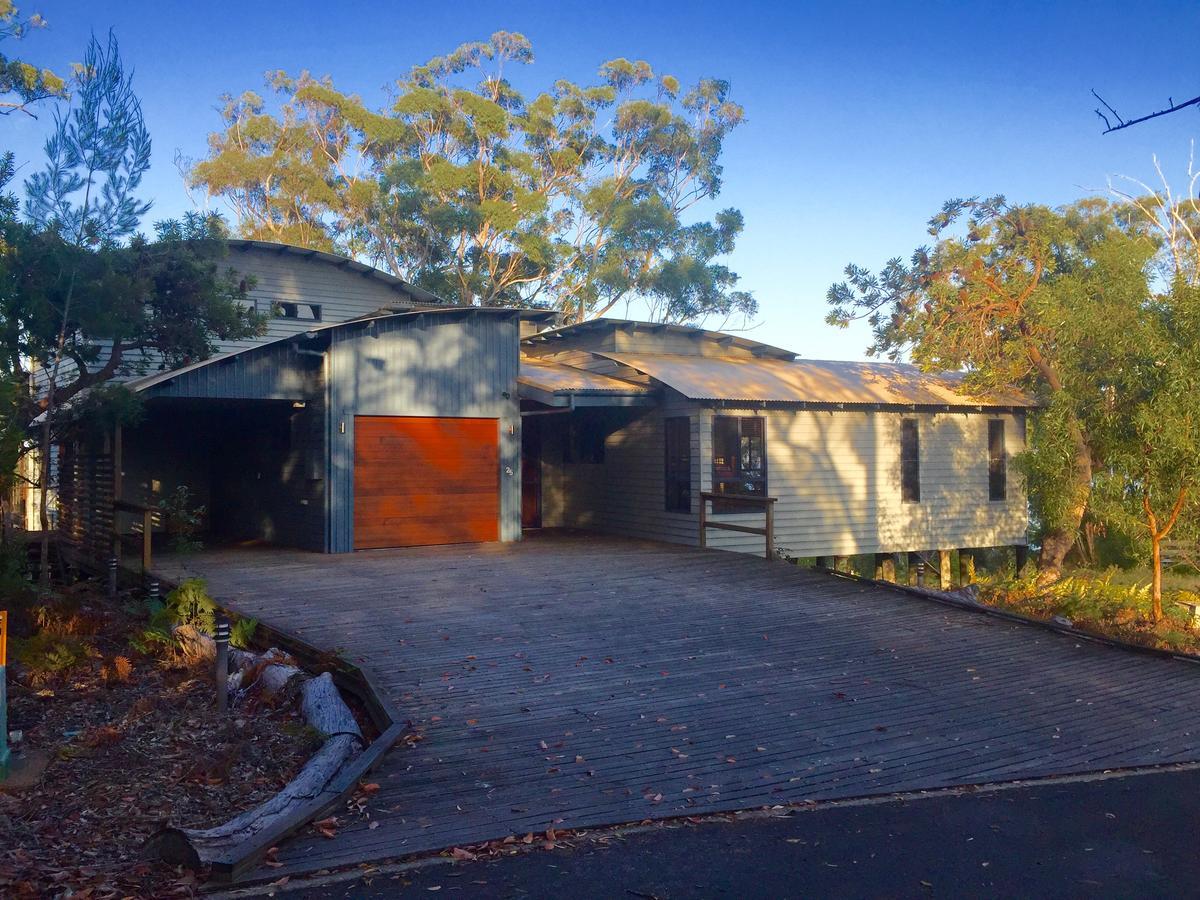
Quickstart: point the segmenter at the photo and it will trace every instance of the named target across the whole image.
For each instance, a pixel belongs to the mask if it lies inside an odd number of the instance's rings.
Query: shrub
[[[175,491],[159,502],[158,507],[162,515],[166,530],[171,538],[171,549],[178,553],[194,552],[203,548],[203,544],[195,536],[201,527],[207,509],[203,506],[193,505],[190,489],[185,485],[179,485]]]
[[[75,668],[87,659],[91,651],[90,645],[78,638],[58,636],[42,631],[29,638],[18,641],[15,648],[16,659],[27,673],[36,680],[41,680],[51,676],[65,673]]]

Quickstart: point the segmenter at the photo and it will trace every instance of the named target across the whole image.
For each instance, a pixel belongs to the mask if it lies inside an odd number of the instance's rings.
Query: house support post
[[[975,579],[975,560],[973,552],[967,549],[959,549],[959,580],[961,586],[966,587],[974,583]]]
[[[915,552],[908,552],[906,555],[906,582],[908,586],[921,586],[923,570],[923,564],[920,560],[919,554]]]
[[[1016,574],[1019,575],[1024,568],[1028,560],[1028,545],[1020,544],[1014,546],[1015,563],[1016,569]]]
[[[878,573],[878,579],[886,582],[895,583],[897,567],[896,564],[896,558],[894,554],[876,554],[876,566]]]
[[[952,559],[952,551],[943,549],[938,551],[939,567],[939,581],[940,589],[945,591],[950,590],[953,586]]]

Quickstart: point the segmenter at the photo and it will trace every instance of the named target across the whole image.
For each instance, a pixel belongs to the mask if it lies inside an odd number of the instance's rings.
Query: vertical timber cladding
[[[356,416],[354,423],[354,547],[360,549],[493,541],[499,538],[499,425],[496,419],[476,418]]]
[[[363,323],[350,323],[331,330],[328,362],[327,396],[329,517],[328,548],[331,552],[348,552],[368,546],[400,546],[394,537],[381,544],[370,532],[360,540],[360,504],[370,507],[369,490],[355,490],[360,485],[355,458],[361,445],[357,439],[359,425],[370,429],[372,419],[442,420],[442,425],[379,425],[375,428],[391,429],[392,449],[399,451],[402,440],[408,447],[385,464],[391,469],[409,470],[417,482],[408,496],[447,493],[426,489],[437,482],[430,477],[422,478],[422,466],[413,462],[414,446],[438,442],[462,460],[465,450],[452,449],[461,440],[452,436],[451,427],[487,430],[487,435],[473,434],[496,455],[491,484],[498,508],[491,540],[520,540],[520,477],[521,421],[517,388],[519,327],[517,311],[499,309],[459,310],[409,314]],[[408,493],[410,485],[394,485],[396,493]],[[411,432],[420,426],[426,429],[423,438]],[[362,513],[379,519],[379,509]],[[443,503],[447,519],[455,514]],[[440,526],[445,534],[453,523]],[[416,543],[432,543],[427,537]]]

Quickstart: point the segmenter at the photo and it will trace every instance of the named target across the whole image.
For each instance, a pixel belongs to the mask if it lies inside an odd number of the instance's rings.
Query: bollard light
[[[148,582],[147,589],[147,601],[153,606],[159,602],[160,596],[160,584],[158,580],[152,579]]]
[[[217,710],[222,713],[226,711],[228,706],[228,652],[230,633],[230,624],[228,618],[223,615],[219,615],[216,620],[214,640],[216,648],[215,658],[216,672]]]
[[[108,594],[109,598],[114,598],[117,593],[117,588],[118,580],[117,576],[118,570],[118,561],[116,557],[110,557],[107,564],[108,590]]]

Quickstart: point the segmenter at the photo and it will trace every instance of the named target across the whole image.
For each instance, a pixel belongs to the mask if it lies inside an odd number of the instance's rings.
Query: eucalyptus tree
[[[21,112],[35,116],[32,108],[41,101],[49,99],[63,99],[67,94],[67,85],[64,79],[50,70],[4,52],[4,44],[22,39],[34,31],[46,26],[46,21],[39,15],[24,16],[11,0],[0,0],[0,116]]]
[[[282,100],[277,114],[255,93],[225,99],[221,131],[211,136],[209,155],[186,172],[190,187],[230,204],[240,233],[366,257],[389,271],[462,303],[499,304],[535,303],[561,308],[572,321],[604,314],[625,301],[644,300],[659,319],[685,320],[713,314],[752,315],[755,303],[721,259],[731,253],[743,222],[737,210],[723,210],[709,222],[697,215],[701,205],[720,194],[722,141],[744,119],[725,82],[705,78],[686,92],[671,75],[657,76],[647,62],[616,59],[601,67],[597,84],[581,86],[562,79],[529,100],[511,83],[506,70],[533,62],[533,48],[522,35],[499,31],[487,41],[469,43],[412,69],[391,86],[388,103],[378,111],[324,79],[273,73],[268,80]]]
[[[1101,400],[1093,408],[1092,430],[1102,464],[1098,466],[1092,505],[1097,518],[1129,535],[1150,552],[1152,615],[1156,622],[1163,618],[1162,589],[1163,543],[1169,538],[1196,538],[1200,532],[1200,418],[1195,399],[1200,395],[1200,289],[1177,276],[1168,290],[1147,297],[1141,304],[1105,304],[1105,314],[1091,321],[1092,341],[1104,348],[1102,371],[1096,372]]]
[[[895,257],[877,274],[852,264],[846,268],[847,280],[829,288],[829,323],[844,327],[857,318],[869,323],[874,337],[868,353],[898,358],[906,354],[923,369],[965,372],[967,388],[982,393],[1015,389],[1029,393],[1042,405],[1031,424],[1029,448],[1019,461],[1025,471],[1031,504],[1042,530],[1039,567],[1044,578],[1055,578],[1074,542],[1090,498],[1099,457],[1093,419],[1103,374],[1113,360],[1113,347],[1096,345],[1097,328],[1112,309],[1136,309],[1148,297],[1148,276],[1159,246],[1105,201],[1085,200],[1063,209],[1011,204],[998,197],[949,201],[928,224],[935,245],[918,249],[907,263]]]

